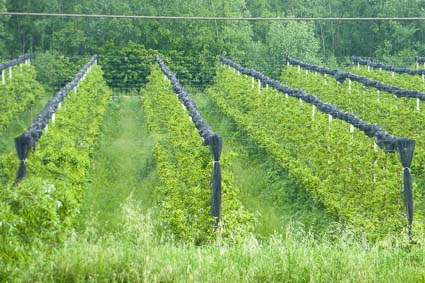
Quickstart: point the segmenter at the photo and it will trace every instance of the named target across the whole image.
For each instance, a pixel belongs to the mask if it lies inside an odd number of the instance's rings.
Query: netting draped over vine
[[[401,68],[393,66],[389,66],[382,63],[376,63],[370,60],[355,56],[351,56],[350,59],[351,64],[357,64],[361,65],[368,66],[375,69],[381,69],[387,71],[391,71],[395,73],[401,74],[418,75],[424,75],[425,73],[425,69],[419,69]]]
[[[4,71],[3,70],[8,68],[11,67],[24,63],[28,60],[30,60],[30,54],[25,54],[20,56],[16,59],[8,62],[2,63],[0,63],[0,71]]]
[[[423,57],[417,56],[416,58],[416,62],[419,63],[425,63],[425,57]]]
[[[386,152],[389,153],[399,152],[401,161],[403,168],[403,186],[404,200],[406,207],[408,223],[408,237],[411,238],[411,226],[413,219],[413,203],[411,166],[415,144],[415,140],[407,138],[394,136],[383,129],[377,124],[371,124],[363,120],[353,113],[348,113],[343,111],[331,104],[323,101],[315,95],[309,94],[301,90],[282,85],[279,81],[274,80],[255,70],[243,67],[229,59],[221,56],[221,62],[237,70],[241,73],[252,77],[260,81],[263,85],[267,85],[273,87],[278,91],[284,93],[313,105],[321,112],[330,115],[334,118],[347,122],[363,132],[369,137],[374,139],[376,144]],[[324,68],[320,68],[325,72],[329,74],[336,75],[338,71]],[[310,65],[309,69],[315,71],[321,67],[312,67]],[[293,59],[288,59],[288,62],[300,62]]]
[[[70,82],[55,95],[46,105],[33,121],[30,127],[21,135],[15,138],[15,144],[16,150],[20,163],[15,182],[15,184],[25,177],[27,172],[26,163],[29,151],[34,148],[36,144],[43,134],[43,129],[45,129],[53,115],[56,111],[61,103],[74,88],[78,86],[79,82],[86,74],[90,67],[97,61],[97,56],[93,56],[75,76],[71,82]]]
[[[211,203],[211,216],[215,217],[214,229],[216,229],[219,223],[221,208],[221,192],[222,188],[221,179],[222,178],[221,173],[220,158],[222,150],[223,141],[221,136],[213,132],[209,124],[204,121],[196,106],[196,104],[189,96],[187,91],[180,83],[172,71],[170,71],[162,59],[157,55],[156,60],[160,68],[170,81],[172,85],[173,90],[177,95],[181,102],[187,110],[199,134],[204,140],[203,144],[211,146],[210,147],[213,159],[213,168],[211,190],[212,188]]]
[[[319,73],[333,76],[338,82],[343,83],[347,79],[358,82],[362,84],[366,87],[373,87],[381,91],[384,91],[393,94],[398,97],[417,98],[421,100],[425,100],[425,93],[415,90],[409,90],[384,83],[376,80],[372,80],[365,77],[361,76],[348,72],[343,71],[338,69],[331,69],[310,64],[301,61],[290,57],[288,57],[287,60],[288,64],[297,65],[307,70],[314,71]]]
[[[404,139],[400,138],[397,143],[400,155],[400,159],[403,167],[403,189],[404,199],[408,221],[408,227],[407,225],[409,239],[411,236],[411,228],[413,220],[413,210],[414,212],[413,203],[412,181],[411,170],[410,168],[412,163],[413,155],[415,145],[415,141],[408,139]]]

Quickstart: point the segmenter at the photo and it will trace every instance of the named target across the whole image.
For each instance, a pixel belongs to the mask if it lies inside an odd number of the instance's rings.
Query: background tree
[[[273,22],[268,30],[266,38],[266,42],[269,61],[267,63],[272,69],[268,71],[278,77],[282,67],[286,61],[286,56],[293,56],[297,58],[302,58],[306,61],[316,63],[320,62],[319,57],[320,43],[314,32],[314,25],[306,22]]]
[[[156,50],[168,58],[186,81],[201,86],[208,84],[213,77],[217,56],[225,54],[236,60],[252,66],[270,74],[278,73],[286,54],[310,61],[323,61],[344,64],[351,55],[374,57],[381,61],[407,65],[411,64],[415,56],[425,54],[424,34],[425,28],[423,21],[327,21],[284,23],[260,21],[256,22],[238,21],[227,22],[221,21],[199,21],[63,18],[19,17],[0,17],[0,56],[15,57],[25,52],[38,53],[48,51],[56,51],[66,56],[80,56],[97,53],[108,52],[108,48],[116,48],[121,51],[135,43],[148,50]],[[226,1],[222,0],[190,0],[186,1],[144,0],[41,0],[37,1],[25,0],[0,0],[0,9],[19,12],[53,12],[99,14],[154,15],[254,17],[274,17],[284,15],[291,17],[389,17],[393,16],[416,17],[425,17],[425,1],[397,0],[245,0]]]
[[[131,42],[120,48],[115,47],[112,41],[104,45],[104,49],[100,52],[102,54],[99,61],[103,66],[105,73],[105,77],[109,85],[115,88],[121,88],[126,90],[132,88],[139,89],[143,84],[147,82],[147,77],[150,72],[150,67],[154,62],[157,51],[146,49],[144,45]]]
[[[5,43],[7,40],[9,36],[5,28],[5,23],[7,22],[8,18],[6,17],[0,17],[0,58],[7,55],[7,53],[5,49]],[[1,12],[5,12],[6,10],[5,0],[0,0],[0,10]]]

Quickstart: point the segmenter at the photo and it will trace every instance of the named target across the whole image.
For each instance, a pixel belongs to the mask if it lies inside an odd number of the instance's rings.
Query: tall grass
[[[97,236],[98,221],[88,222],[85,231],[68,241],[65,246],[57,249],[52,254],[38,253],[33,256],[33,261],[16,275],[15,282],[392,282],[425,282],[425,251],[422,245],[415,246],[410,249],[404,245],[405,239],[390,239],[374,244],[369,244],[347,232],[340,232],[339,236],[317,238],[312,234],[304,231],[295,224],[287,226],[283,234],[273,236],[261,241],[252,235],[239,242],[226,242],[219,239],[213,245],[197,246],[191,243],[183,244],[175,242],[171,237],[159,236],[156,229],[158,225],[150,212],[143,209],[143,203],[135,202],[131,195],[120,208],[121,229]]]

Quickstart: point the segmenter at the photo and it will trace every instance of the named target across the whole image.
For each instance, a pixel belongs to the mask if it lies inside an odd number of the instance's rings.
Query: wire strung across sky
[[[137,19],[160,20],[186,20],[209,21],[425,21],[425,17],[237,17],[203,16],[177,16],[131,15],[94,14],[79,14],[57,13],[44,13],[22,12],[0,12],[0,16],[21,16],[44,17],[67,17],[71,18],[75,17],[86,18],[104,18],[127,19]]]

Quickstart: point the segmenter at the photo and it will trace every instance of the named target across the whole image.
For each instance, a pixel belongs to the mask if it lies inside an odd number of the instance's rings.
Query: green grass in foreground
[[[316,238],[313,234],[304,232],[290,225],[282,235],[270,237],[266,240],[260,241],[253,236],[248,237],[237,243],[228,243],[218,240],[215,244],[204,246],[177,243],[169,238],[157,237],[155,224],[150,214],[143,208],[144,204],[135,201],[132,196],[116,211],[120,218],[120,227],[116,231],[105,233],[100,237],[96,236],[99,223],[94,219],[84,232],[71,239],[62,247],[54,251],[50,256],[40,252],[33,256],[33,262],[25,266],[15,278],[15,282],[392,282],[425,282],[425,249],[417,244],[409,250],[395,240],[369,244],[348,233],[342,233],[337,237],[326,237]]]

